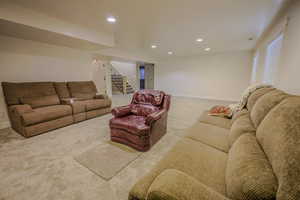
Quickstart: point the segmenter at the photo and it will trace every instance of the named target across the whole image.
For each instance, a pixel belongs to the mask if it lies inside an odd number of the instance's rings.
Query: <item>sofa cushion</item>
[[[155,106],[151,105],[135,104],[134,103],[131,107],[131,112],[136,115],[141,116],[145,116],[145,117],[159,110],[159,108]]]
[[[247,102],[246,106],[249,111],[251,111],[256,102],[260,97],[273,90],[275,89],[273,88],[271,88],[267,87],[269,88],[264,88],[258,89],[251,94],[248,99]]]
[[[236,120],[240,117],[244,115],[249,114],[249,111],[248,110],[244,108],[245,109],[243,109],[239,111],[234,113],[231,120],[231,124],[233,124],[235,120]]]
[[[111,105],[111,101],[108,99],[91,99],[93,100],[88,100],[82,101],[86,106],[86,111],[89,111],[102,108],[109,107]]]
[[[198,120],[200,122],[214,125],[220,127],[228,129],[230,129],[231,125],[231,120],[227,118],[212,116],[208,115],[208,112],[210,111],[206,111],[204,112],[203,112]]]
[[[56,91],[60,99],[69,98],[71,97],[69,90],[67,86],[67,83],[65,82],[55,82],[54,85]]]
[[[123,129],[130,133],[140,135],[146,133],[150,128],[150,127],[146,125],[146,118],[142,116],[130,115],[124,117],[112,118],[110,121],[110,127],[113,128]]]
[[[229,199],[198,181],[192,177],[180,171],[172,169],[167,169],[160,174],[154,181],[151,185],[147,195],[147,200],[155,200],[159,199],[168,200],[229,200]]]
[[[231,127],[229,135],[229,143],[231,147],[237,139],[242,135],[247,133],[251,133],[255,135],[255,132],[256,130],[250,118],[250,116],[249,112],[247,112],[242,115],[234,121]]]
[[[72,106],[73,114],[76,114],[86,112],[86,106],[85,102],[81,101],[75,101],[71,104],[70,105]]]
[[[257,100],[251,111],[251,118],[253,123],[255,127],[258,127],[261,122],[270,110],[278,104],[284,99],[288,97],[289,95],[279,90],[275,89],[262,96],[262,97]]]
[[[258,199],[271,200],[276,199],[276,192],[278,187],[276,178],[272,170],[272,167],[263,151],[257,142],[256,137],[252,134],[245,134],[240,137],[234,144],[230,150],[227,164],[226,173],[226,188],[227,194],[230,198],[235,199],[243,200],[254,199]]]
[[[257,138],[260,144],[267,156],[277,177],[279,185],[277,193],[277,200],[287,200],[300,199],[300,97],[289,97],[283,101],[270,111],[260,124],[257,130]]]
[[[69,125],[70,125],[74,122],[73,117],[72,115],[68,115],[60,118],[49,121],[46,121],[42,123],[36,124],[29,126],[24,127],[25,133],[24,137],[29,137],[37,135],[45,132],[48,131],[63,127]]]
[[[20,99],[20,98],[25,97],[32,97],[47,96],[56,95],[56,92],[54,86],[52,82],[32,82],[16,83],[2,82],[3,91],[4,93],[5,99],[8,105],[12,105],[21,104]]]
[[[68,82],[67,85],[69,89],[71,96],[71,97],[78,98],[89,99],[93,99],[95,96],[97,92],[97,89],[93,81],[79,81],[77,82]]]
[[[138,181],[134,186],[130,192],[129,199],[132,200],[134,199],[145,200],[147,195],[149,188],[158,175],[162,173],[165,169],[173,169],[178,170],[194,178],[198,181],[218,192],[225,195],[225,171],[227,159],[227,154],[223,152],[211,147],[204,144],[188,138],[184,138],[178,142],[166,156],[161,160],[158,163],[146,176]]]
[[[227,129],[208,124],[202,123],[197,123],[187,130],[187,132],[186,137],[201,142],[219,150],[226,152],[230,151],[229,150],[229,140],[228,142],[229,130]]]
[[[76,98],[80,100],[90,100],[94,99],[95,95],[95,93],[73,93],[72,96],[74,98]]]
[[[50,96],[31,97],[24,97],[20,98],[20,102],[23,104],[27,104],[31,106],[33,108],[37,108],[47,106],[57,105],[60,104],[60,101],[57,95],[52,95]]]
[[[72,110],[71,106],[67,105],[53,105],[55,106],[51,106],[33,109],[33,112],[24,113],[21,117],[22,117],[24,125],[27,126],[35,124],[60,118],[65,116],[72,115]]]

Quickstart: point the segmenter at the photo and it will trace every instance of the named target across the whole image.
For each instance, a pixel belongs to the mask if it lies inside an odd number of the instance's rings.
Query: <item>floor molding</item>
[[[240,100],[234,99],[227,99],[223,98],[225,99],[222,98],[208,97],[195,96],[181,95],[172,95],[175,97],[189,98],[193,98],[207,100],[223,101],[226,101],[234,103],[238,102]]]

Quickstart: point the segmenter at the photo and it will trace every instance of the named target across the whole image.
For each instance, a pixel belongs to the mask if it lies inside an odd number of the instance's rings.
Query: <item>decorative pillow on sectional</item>
[[[136,105],[132,105],[131,112],[136,115],[139,116],[148,116],[150,114],[159,110],[160,109],[156,107],[151,105],[147,105],[135,104]]]
[[[265,154],[258,143],[255,136],[252,134],[246,134],[241,136],[240,136],[238,140],[234,143],[229,152],[225,178],[227,195],[233,199],[244,200],[255,199],[272,200],[276,199],[276,194],[278,186],[277,180],[273,172],[272,167]]]
[[[60,104],[60,101],[57,95],[52,95],[50,96],[32,97],[24,97],[20,98],[20,102],[23,104],[27,104],[31,106],[33,108],[35,108],[47,106],[56,105]]]
[[[229,117],[231,116],[231,112],[232,112],[230,108],[225,106],[215,106],[209,110],[208,115],[222,117]]]

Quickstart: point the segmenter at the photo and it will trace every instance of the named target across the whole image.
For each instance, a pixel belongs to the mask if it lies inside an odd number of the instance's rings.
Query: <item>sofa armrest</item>
[[[94,98],[95,99],[109,99],[108,95],[104,94],[96,94]]]
[[[165,109],[164,109],[154,112],[147,116],[146,120],[146,124],[149,125],[150,125],[155,121],[159,120],[166,112],[167,114],[167,110]]]
[[[228,200],[230,199],[217,192],[190,176],[180,171],[173,169],[167,169],[160,174],[154,181],[151,185],[148,191],[147,196],[147,200]]]
[[[25,113],[32,112],[33,112],[33,110],[31,106],[27,104],[23,104],[25,105],[14,105],[9,107],[10,114],[11,112],[13,115],[20,116]]]
[[[65,105],[69,105],[73,104],[76,100],[75,98],[65,98],[60,100],[61,102],[61,104]]]
[[[111,112],[113,116],[118,117],[122,117],[130,114],[131,112],[131,105],[128,105],[126,106],[117,107],[113,109],[112,110]]]

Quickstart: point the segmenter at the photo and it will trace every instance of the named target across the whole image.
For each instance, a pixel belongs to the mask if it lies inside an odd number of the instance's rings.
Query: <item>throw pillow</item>
[[[232,112],[230,108],[231,107],[221,106],[216,106],[212,107],[209,111],[208,115],[222,117],[230,117]]]

